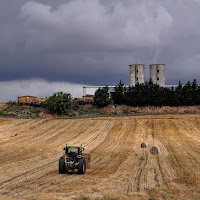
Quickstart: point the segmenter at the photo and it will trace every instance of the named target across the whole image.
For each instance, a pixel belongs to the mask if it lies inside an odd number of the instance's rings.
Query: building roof
[[[32,97],[39,98],[35,96],[25,95],[27,96],[20,96],[17,98],[24,97]]]

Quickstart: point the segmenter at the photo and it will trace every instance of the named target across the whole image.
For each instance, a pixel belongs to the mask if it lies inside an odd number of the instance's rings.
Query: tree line
[[[195,78],[192,83],[189,81],[183,86],[180,81],[177,87],[167,88],[154,83],[151,81],[147,82],[133,86],[126,87],[121,80],[118,85],[115,86],[110,98],[109,91],[108,85],[102,88],[99,88],[95,91],[94,102],[98,107],[105,107],[111,103],[118,104],[122,104],[132,106],[189,106],[200,105],[200,85],[199,87]],[[56,114],[61,115],[69,114],[71,110],[79,110],[79,104],[78,100],[72,98],[69,93],[58,92],[47,98],[43,107],[47,108],[52,114]]]
[[[112,94],[112,101],[116,104],[121,104],[133,106],[189,106],[200,105],[200,85],[199,87],[195,78],[192,83],[189,81],[184,85],[179,81],[178,87],[166,88],[154,83],[150,79],[150,81],[145,83],[139,84],[138,83],[134,86],[125,87],[123,82],[121,81],[116,85]],[[94,101],[97,106],[102,107],[106,106],[111,103],[111,98],[109,98],[109,90],[107,86],[103,87],[105,88],[100,88],[96,90],[95,94]]]

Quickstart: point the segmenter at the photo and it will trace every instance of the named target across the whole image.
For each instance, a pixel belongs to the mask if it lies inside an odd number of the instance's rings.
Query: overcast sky
[[[166,84],[177,84],[180,79],[184,83],[189,80],[197,79],[200,85],[200,0],[81,0],[0,0],[0,101],[14,100],[19,95],[49,96],[54,92],[62,91],[71,93],[74,98],[82,95],[82,86],[87,85],[117,85],[120,79],[127,85],[129,84],[129,64],[140,63],[146,65],[145,79],[149,81],[149,65],[156,63],[166,64]]]

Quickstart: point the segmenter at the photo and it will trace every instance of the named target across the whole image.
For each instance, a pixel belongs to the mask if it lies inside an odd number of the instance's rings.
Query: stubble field
[[[64,199],[80,199],[84,197],[92,199],[142,199],[193,199],[197,200],[200,199],[200,115],[158,115],[156,116],[124,117],[83,119],[16,119],[0,118],[0,199],[26,199],[30,200],[37,199],[45,200]],[[87,153],[91,153],[91,164],[90,168],[85,175],[77,175],[75,172],[67,174],[58,174],[58,161],[63,152],[63,148],[67,142],[68,145],[83,145]],[[158,155],[151,155],[150,150],[153,145],[157,147],[159,151]],[[141,148],[141,142],[145,142],[147,148]]]

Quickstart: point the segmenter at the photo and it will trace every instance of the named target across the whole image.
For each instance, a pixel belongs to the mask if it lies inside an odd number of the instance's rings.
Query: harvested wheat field
[[[180,199],[184,200],[189,199],[200,199],[200,115],[161,115],[157,116],[123,117],[83,119],[8,119],[0,118],[0,199],[27,199],[34,200],[39,199],[43,200],[66,199],[139,199],[143,200],[148,199],[154,200],[159,199]],[[90,168],[85,175],[78,175],[74,172],[67,174],[58,174],[58,162],[59,158],[63,153],[63,148],[67,142],[68,145],[84,145],[86,152],[91,153],[91,164]],[[141,142],[145,142],[146,148],[141,148]],[[153,146],[159,151],[151,151]]]

